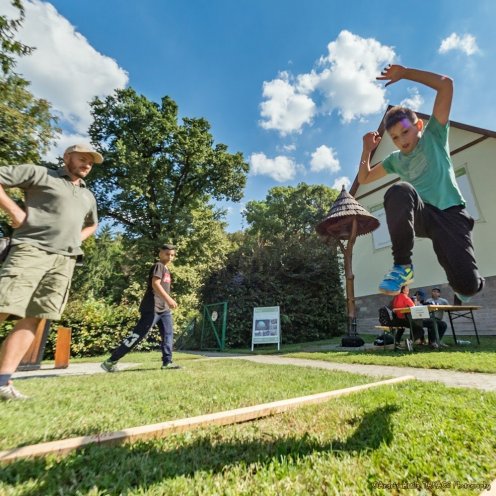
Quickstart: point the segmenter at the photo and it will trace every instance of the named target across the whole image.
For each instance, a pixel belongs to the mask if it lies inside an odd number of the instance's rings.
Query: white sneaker
[[[11,384],[6,384],[8,385],[0,386],[0,399],[7,401],[10,400],[25,400],[29,399],[29,397],[21,393]]]

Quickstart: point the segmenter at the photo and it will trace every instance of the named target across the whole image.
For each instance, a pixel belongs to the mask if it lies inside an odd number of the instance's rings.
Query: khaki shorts
[[[0,270],[0,312],[21,317],[33,317],[54,320],[60,319],[67,300],[76,258],[47,252],[31,245],[23,243],[16,245],[12,245],[9,254]]]

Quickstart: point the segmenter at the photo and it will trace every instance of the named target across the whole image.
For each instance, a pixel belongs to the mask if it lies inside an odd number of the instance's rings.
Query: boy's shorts
[[[21,317],[33,317],[52,320],[60,319],[67,300],[76,258],[48,252],[26,243],[12,245],[9,254],[0,270],[0,312]]]

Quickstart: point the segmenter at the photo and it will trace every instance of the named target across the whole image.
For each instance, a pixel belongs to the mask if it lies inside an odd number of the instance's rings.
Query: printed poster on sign
[[[262,307],[254,308],[253,317],[252,340],[252,352],[255,344],[269,344],[274,343],[278,345],[278,351],[280,348],[280,309],[279,305],[274,307]]]

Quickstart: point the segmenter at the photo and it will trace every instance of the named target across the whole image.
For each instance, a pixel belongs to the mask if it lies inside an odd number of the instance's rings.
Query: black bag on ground
[[[1,237],[0,240],[0,265],[5,260],[8,254],[10,247],[11,238],[9,237]]]
[[[387,345],[394,344],[394,337],[389,333],[384,333],[376,338],[374,341],[374,345],[377,346],[382,346]]]
[[[360,347],[364,345],[364,341],[361,337],[357,336],[346,336],[342,338],[341,346],[344,347]]]

